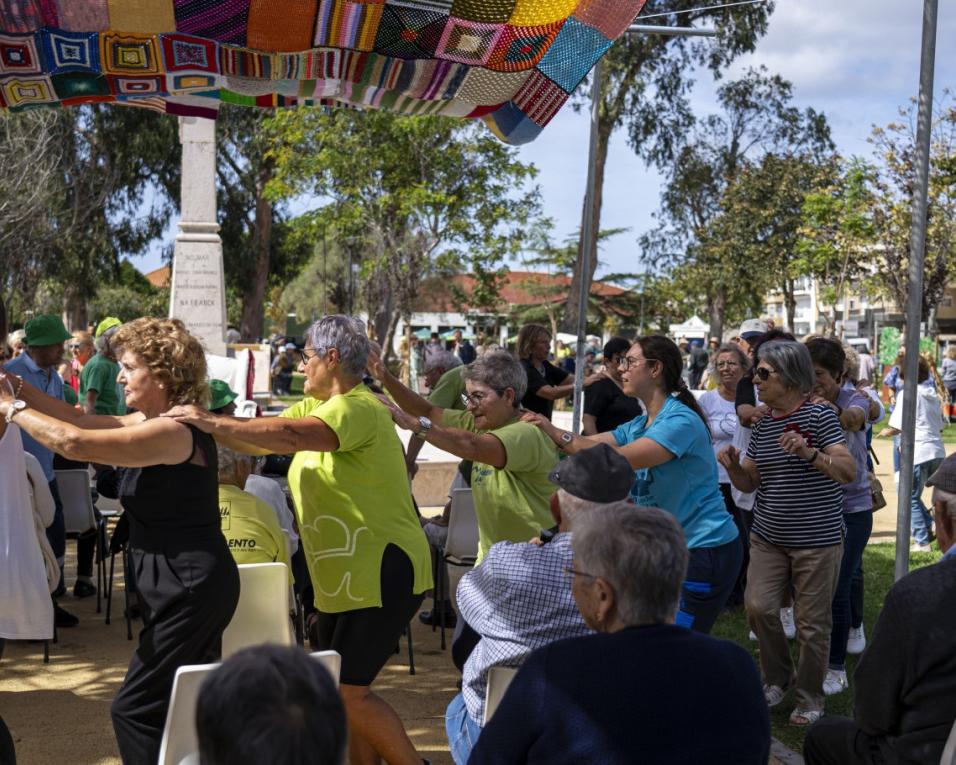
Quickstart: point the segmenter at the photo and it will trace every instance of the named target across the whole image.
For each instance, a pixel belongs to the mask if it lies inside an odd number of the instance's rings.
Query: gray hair
[[[786,387],[804,394],[810,394],[815,384],[815,377],[810,352],[804,344],[794,341],[772,341],[761,345],[758,351],[759,360],[765,361],[773,367]]]
[[[250,464],[251,471],[251,463],[254,457],[236,451],[217,442],[218,468],[218,476],[220,482],[230,482],[235,480],[236,472],[238,465],[245,463]]]
[[[513,389],[515,394],[515,406],[517,407],[524,396],[527,389],[527,376],[520,362],[510,353],[506,351],[487,352],[467,366],[463,374],[463,380],[479,382],[500,393],[509,388]]]
[[[115,361],[116,350],[111,347],[111,338],[118,332],[122,325],[116,325],[103,332],[100,336],[95,338],[93,342],[95,348],[97,352],[110,359]]]
[[[607,507],[620,507],[634,510],[636,506],[628,499],[607,503],[603,503],[587,500],[574,495],[559,487],[557,493],[562,520],[573,529],[576,520],[580,514]]]
[[[345,315],[328,315],[316,321],[306,330],[305,337],[320,358],[324,357],[329,349],[336,348],[344,370],[347,374],[358,377],[362,376],[367,366],[370,344],[363,322],[357,317]]]
[[[716,366],[716,358],[725,353],[730,353],[735,355],[744,372],[749,369],[751,365],[751,361],[748,355],[735,343],[722,343],[713,353],[714,363]]]
[[[664,623],[672,620],[678,608],[682,584],[686,575],[689,555],[682,528],[673,516],[660,509],[649,507],[622,506],[616,505],[597,508],[580,516],[576,521],[572,539],[576,567],[609,583],[615,589],[617,614],[626,626]]]
[[[461,359],[453,353],[449,351],[438,351],[428,355],[424,367],[426,373],[438,368],[442,369],[446,372],[461,365],[462,363]]]
[[[859,380],[860,366],[860,356],[856,349],[848,344],[844,344],[843,348],[845,356],[844,372],[848,380],[855,384]]]

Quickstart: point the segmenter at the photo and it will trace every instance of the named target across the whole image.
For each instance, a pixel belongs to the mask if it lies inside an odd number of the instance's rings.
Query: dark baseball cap
[[[583,450],[560,462],[548,476],[551,481],[569,493],[581,499],[601,503],[610,503],[626,499],[635,480],[634,470],[625,458],[609,445],[604,443]]]
[[[926,486],[934,486],[945,492],[956,494],[956,452],[943,460],[939,467],[930,477],[926,482]]]

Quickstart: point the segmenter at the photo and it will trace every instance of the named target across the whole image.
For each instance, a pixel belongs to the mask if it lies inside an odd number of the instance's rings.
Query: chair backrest
[[[481,725],[486,726],[500,703],[518,670],[514,668],[498,666],[494,666],[489,669],[488,674],[483,721]]]
[[[67,469],[55,471],[57,486],[63,506],[64,519],[67,535],[80,534],[96,528],[96,520],[94,514],[90,486],[89,472],[85,469]]]
[[[240,578],[240,595],[238,604],[232,619],[223,634],[222,645],[222,655],[224,659],[244,648],[265,643],[276,643],[282,645],[292,645],[294,641],[292,633],[289,609],[289,568],[283,563],[261,563],[257,564],[242,564],[238,566]]]
[[[955,720],[946,743],[944,747],[940,762],[940,765],[956,765],[956,722]]]
[[[337,651],[331,650],[312,652],[310,656],[324,665],[331,674],[336,686],[339,687],[339,682],[341,667],[341,656]]]
[[[444,549],[446,558],[450,558],[464,562],[473,563],[477,557],[479,536],[478,527],[472,492],[470,488],[453,490],[452,495],[447,537]]]
[[[179,765],[185,759],[198,751],[198,740],[196,728],[196,710],[199,692],[202,682],[210,672],[220,665],[219,664],[188,665],[179,667],[176,671],[160,748],[159,765]]]

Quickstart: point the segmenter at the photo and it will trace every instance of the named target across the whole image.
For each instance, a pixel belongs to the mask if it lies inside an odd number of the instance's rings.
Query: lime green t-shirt
[[[487,432],[499,439],[506,450],[507,462],[502,470],[477,462],[473,463],[471,484],[479,531],[478,562],[482,559],[492,545],[500,541],[523,542],[537,535],[543,529],[555,525],[550,510],[550,497],[557,488],[547,477],[558,461],[558,453],[552,441],[535,426],[529,423],[515,422]],[[477,432],[472,413],[445,410],[441,424],[445,427],[453,427]]]
[[[404,452],[387,408],[361,383],[346,393],[337,395],[324,402],[308,397],[285,410],[281,416],[289,418],[318,417],[336,433],[340,447],[334,452],[298,451],[287,474],[297,513],[300,535],[315,591],[315,605],[321,612],[332,613],[381,606],[380,572],[383,553],[389,543],[397,545],[410,558],[414,571],[414,594],[420,594],[432,586],[430,549],[414,508],[404,460]]]
[[[428,396],[428,400],[433,406],[447,409],[464,410],[465,406],[461,398],[465,390],[465,383],[463,377],[464,365],[449,370],[442,375]]]
[[[118,364],[98,353],[91,358],[84,367],[80,375],[80,401],[85,403],[88,390],[94,390],[97,394],[95,413],[101,415],[108,415],[121,416],[126,414],[126,408],[122,393],[117,381],[119,370]]]
[[[219,484],[219,503],[222,533],[226,539],[231,554],[237,564],[265,563],[278,562],[283,563],[291,569],[285,536],[280,526],[275,512],[266,502],[234,485]]]

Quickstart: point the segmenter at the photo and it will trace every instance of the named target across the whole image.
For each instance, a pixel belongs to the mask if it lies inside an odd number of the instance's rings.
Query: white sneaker
[[[910,552],[928,553],[932,552],[932,548],[930,544],[920,544],[915,541],[911,543]]]
[[[824,695],[829,696],[840,693],[848,689],[848,679],[845,670],[838,670],[828,669],[824,680],[823,687]]]
[[[780,609],[780,618],[786,637],[791,640],[795,638],[796,634],[796,629],[793,616],[793,607]]]
[[[749,633],[748,638],[750,641],[755,642],[757,641],[757,637],[755,633],[751,630]]]
[[[848,635],[847,648],[847,653],[857,655],[862,654],[866,646],[866,641],[863,624],[858,628],[850,628]]]

